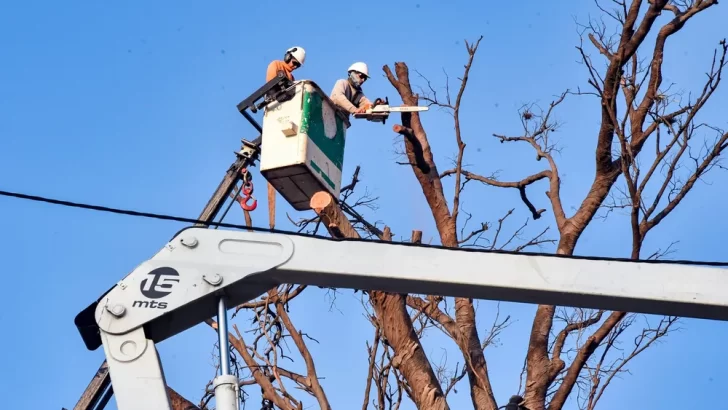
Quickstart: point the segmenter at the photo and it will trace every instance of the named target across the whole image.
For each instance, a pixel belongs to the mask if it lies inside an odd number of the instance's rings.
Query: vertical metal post
[[[239,394],[239,381],[235,375],[230,374],[230,367],[228,343],[228,333],[227,312],[226,299],[223,295],[218,301],[218,313],[217,318],[218,328],[220,359],[220,374],[213,381],[213,386],[215,394],[216,408],[220,410],[239,410],[239,402],[238,398]]]
[[[217,319],[218,325],[219,347],[220,353],[220,375],[230,375],[229,353],[228,344],[228,334],[227,311],[225,296],[221,296],[218,302],[218,315]]]

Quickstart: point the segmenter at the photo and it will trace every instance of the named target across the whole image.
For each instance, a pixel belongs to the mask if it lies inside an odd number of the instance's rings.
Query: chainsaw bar
[[[390,113],[395,112],[416,112],[427,111],[430,107],[416,106],[401,106],[397,107],[388,105],[388,99],[378,99],[375,102],[373,107],[372,107],[363,113],[355,113],[353,118],[362,118],[372,122],[380,122],[384,124],[388,118]]]
[[[387,105],[378,105],[380,106],[375,106],[368,110],[367,109],[367,113],[395,112],[414,112],[427,111],[430,107],[416,106],[404,106],[394,107]]]

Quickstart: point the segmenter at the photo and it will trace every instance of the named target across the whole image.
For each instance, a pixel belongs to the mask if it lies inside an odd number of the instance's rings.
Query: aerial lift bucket
[[[265,106],[262,128],[262,147],[260,161],[260,173],[294,209],[299,211],[310,209],[310,199],[317,192],[324,190],[328,192],[335,198],[339,197],[345,148],[346,131],[350,124],[345,115],[338,111],[333,103],[317,84],[309,80],[301,80],[293,83],[287,91],[289,97],[283,101],[273,101]]]

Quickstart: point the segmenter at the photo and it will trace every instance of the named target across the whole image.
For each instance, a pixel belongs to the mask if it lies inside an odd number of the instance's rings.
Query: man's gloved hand
[[[371,108],[371,104],[364,104],[364,105],[358,108],[356,112],[357,113],[364,113],[369,109]]]

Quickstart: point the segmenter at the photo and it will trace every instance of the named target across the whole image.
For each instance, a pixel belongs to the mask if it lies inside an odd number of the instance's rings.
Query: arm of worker
[[[359,109],[353,104],[348,99],[345,94],[346,80],[338,80],[335,84],[330,96],[330,99],[339,107],[351,113],[356,113]]]
[[[270,81],[274,78],[280,73],[282,73],[288,77],[291,81],[295,81],[294,80],[292,73],[285,69],[284,62],[276,60],[270,63],[267,69],[266,76],[266,82]]]
[[[367,97],[362,94],[360,101],[358,112],[364,112],[372,107],[372,103]]]

